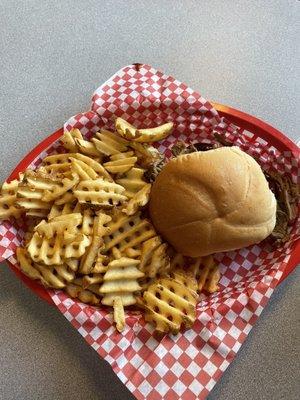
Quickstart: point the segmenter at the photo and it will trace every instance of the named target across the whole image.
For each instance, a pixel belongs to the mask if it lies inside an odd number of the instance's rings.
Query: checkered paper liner
[[[203,296],[197,307],[197,319],[192,329],[174,336],[170,335],[158,338],[150,325],[146,324],[139,313],[127,313],[125,331],[121,334],[116,331],[110,314],[104,309],[86,305],[67,296],[64,292],[49,290],[49,294],[57,307],[87,341],[112,367],[119,378],[138,399],[156,400],[161,398],[167,400],[181,399],[188,400],[205,398],[233,359],[262,311],[279,281],[291,254],[293,243],[299,239],[300,220],[299,215],[291,229],[291,239],[279,249],[273,249],[267,241],[241,250],[214,255],[221,269],[220,291],[208,297]],[[64,129],[78,128],[88,137],[103,127],[112,128],[115,117],[120,116],[139,127],[155,126],[170,120],[176,124],[174,134],[156,145],[158,149],[168,155],[173,144],[179,139],[188,142],[206,141],[210,142],[214,131],[224,134],[226,138],[257,158],[265,169],[273,169],[289,175],[295,183],[300,181],[300,168],[299,153],[281,152],[260,137],[254,141],[250,132],[243,131],[221,118],[211,104],[200,95],[177,80],[147,65],[132,65],[123,68],[96,90],[92,98],[91,110],[74,116],[66,122]],[[16,267],[15,249],[21,242],[25,231],[21,223],[4,222],[0,226],[0,258],[7,259]],[[31,166],[36,167],[47,154],[63,151],[58,143],[54,143],[35,159]]]

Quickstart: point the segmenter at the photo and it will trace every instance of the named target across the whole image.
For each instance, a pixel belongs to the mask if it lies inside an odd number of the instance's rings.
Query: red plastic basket
[[[250,115],[230,107],[216,103],[211,103],[219,113],[221,117],[225,117],[227,120],[240,127],[242,131],[248,131],[253,135],[251,139],[253,142],[259,137],[270,143],[280,151],[291,151],[299,154],[299,147],[279,131],[261,120]],[[44,150],[60,137],[63,133],[63,127],[52,134],[40,143],[29,153],[24,158],[16,167],[8,178],[9,180],[17,178],[18,174],[26,169],[35,158]],[[27,277],[9,262],[8,261],[9,266],[16,275],[20,279],[35,293],[44,300],[53,305],[53,301],[44,287]],[[297,241],[294,246],[291,256],[280,281],[281,282],[291,273],[300,261],[300,241]]]

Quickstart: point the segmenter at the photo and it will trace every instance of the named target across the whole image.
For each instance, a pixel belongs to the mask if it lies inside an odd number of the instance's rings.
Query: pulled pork
[[[154,161],[148,168],[145,172],[144,175],[145,180],[150,183],[153,183],[155,180],[157,176],[162,169],[166,163],[166,159],[163,157],[159,159]]]
[[[297,204],[300,194],[299,185],[294,184],[288,176],[283,176],[276,172],[272,171],[264,171],[267,180],[270,188],[274,194],[277,201],[276,225],[273,231],[270,236],[275,240],[275,243],[280,244],[285,243],[289,238],[289,226],[292,221],[296,218],[297,214]]]

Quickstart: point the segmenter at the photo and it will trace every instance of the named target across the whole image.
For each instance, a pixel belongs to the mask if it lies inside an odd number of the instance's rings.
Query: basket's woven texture
[[[204,399],[233,359],[266,304],[279,280],[290,256],[293,242],[299,237],[299,216],[292,229],[291,241],[282,248],[274,250],[266,243],[233,252],[217,255],[216,259],[220,262],[222,275],[220,292],[202,300],[199,304],[197,321],[192,329],[176,336],[156,337],[150,325],[146,324],[139,314],[129,314],[126,319],[127,327],[123,334],[117,333],[110,316],[105,310],[85,305],[69,298],[61,291],[49,291],[56,306],[99,354],[108,361],[120,379],[138,399],[156,400],[162,398],[166,400],[183,399]],[[115,116],[121,116],[138,127],[153,126],[168,121],[175,121],[175,133],[157,146],[162,151],[170,155],[170,148],[179,138],[186,141],[210,140],[213,130],[224,133],[226,137],[257,158],[265,168],[272,168],[289,174],[295,181],[299,181],[299,154],[282,153],[260,138],[254,140],[250,132],[244,132],[222,120],[209,102],[182,83],[146,65],[138,66],[133,65],[122,69],[93,94],[91,111],[72,117],[65,125],[66,130],[76,127],[88,136],[103,126],[112,127]],[[22,231],[14,224],[6,223],[0,224],[0,256],[16,264],[14,252],[22,237]],[[55,145],[44,152],[53,152],[59,145]],[[37,165],[44,153],[32,164]]]

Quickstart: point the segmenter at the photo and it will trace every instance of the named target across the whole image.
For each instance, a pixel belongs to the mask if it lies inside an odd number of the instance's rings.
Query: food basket
[[[177,399],[204,399],[233,359],[277,285],[289,275],[300,261],[300,245],[297,221],[293,228],[293,239],[288,246],[288,257],[283,250],[275,250],[269,253],[255,246],[249,250],[234,252],[217,259],[224,264],[223,273],[228,268],[229,273],[224,275],[224,282],[228,283],[233,276],[237,284],[236,289],[232,291],[226,290],[220,294],[204,300],[198,308],[199,318],[193,329],[177,336],[165,338],[160,342],[152,336],[152,331],[137,317],[129,315],[129,326],[125,334],[117,334],[105,315],[88,306],[72,300],[60,292],[47,290],[21,273],[14,262],[7,261],[11,269],[31,290],[48,303],[56,306],[99,354],[110,363],[118,376],[134,395],[140,399]],[[123,68],[93,93],[92,110],[71,118],[65,125],[66,130],[73,126],[80,128],[80,122],[84,118],[87,133],[95,131],[93,119],[98,113],[102,113],[103,120],[108,120],[118,106],[127,102],[129,108],[139,101],[139,89],[150,98],[158,92],[160,97],[165,95],[167,107],[173,113],[178,113],[178,120],[199,106],[204,109],[203,114],[204,133],[211,120],[218,120],[219,133],[226,133],[228,140],[233,135],[238,135],[243,138],[242,144],[263,161],[277,160],[277,168],[284,173],[290,173],[299,182],[300,167],[299,148],[279,131],[259,119],[227,106],[216,103],[209,103],[198,94],[177,80],[147,65],[135,64]],[[30,165],[63,134],[63,127],[45,139],[28,154],[17,166],[8,178],[10,180],[15,178]],[[0,230],[0,250],[4,259],[10,258],[17,232],[10,232],[10,226],[4,224]],[[252,273],[249,267],[260,257],[261,265]],[[157,107],[144,99],[145,103],[144,110]],[[262,272],[270,263],[271,273],[266,277]],[[115,86],[127,88],[122,94],[116,91]],[[6,249],[9,255],[5,256],[5,247],[8,242],[11,247]],[[169,148],[171,142],[163,143],[164,149]],[[278,160],[281,156],[283,161],[282,166]],[[288,171],[284,160],[288,160]],[[140,117],[139,124],[144,120]],[[199,142],[204,137],[200,135]]]

